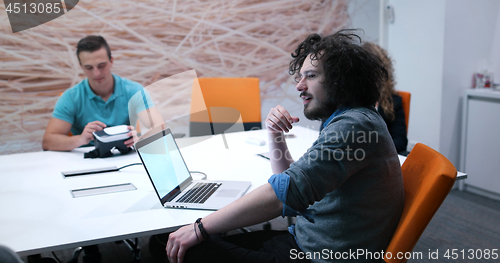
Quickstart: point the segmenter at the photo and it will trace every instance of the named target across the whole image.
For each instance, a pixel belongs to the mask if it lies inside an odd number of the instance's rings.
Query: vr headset
[[[92,151],[84,154],[84,158],[104,158],[108,157],[113,156],[112,149],[117,149],[122,155],[130,152],[133,148],[127,147],[124,142],[132,137],[127,136],[128,131],[127,125],[118,125],[120,126],[108,127],[103,129],[99,131],[93,132],[95,149]]]

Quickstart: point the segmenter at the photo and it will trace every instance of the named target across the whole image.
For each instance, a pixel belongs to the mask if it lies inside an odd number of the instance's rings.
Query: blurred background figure
[[[407,146],[408,142],[407,135],[407,130],[405,122],[405,115],[402,104],[402,99],[395,90],[394,70],[391,59],[386,51],[378,45],[371,42],[366,42],[361,46],[371,53],[379,57],[383,63],[388,73],[388,78],[381,87],[381,96],[379,101],[376,106],[378,111],[385,121],[398,153],[403,155],[407,155]]]

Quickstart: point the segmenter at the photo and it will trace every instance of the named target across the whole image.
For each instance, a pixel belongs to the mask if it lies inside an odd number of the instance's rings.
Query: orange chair
[[[404,206],[400,221],[389,245],[386,250],[384,259],[386,263],[398,263],[407,261],[404,257],[405,253],[411,252],[430,221],[450,191],[456,179],[457,171],[451,162],[445,157],[431,148],[418,142],[408,156],[402,167],[402,171],[405,191],[405,199]],[[399,252],[399,257],[403,256],[403,259],[397,259]]]
[[[259,78],[215,78],[198,78],[199,86],[199,90],[197,87],[197,81],[193,85],[193,91],[191,99],[190,132],[190,136],[198,136],[216,134],[226,132],[258,129],[262,129],[261,120],[261,107],[259,83]],[[237,129],[233,128],[236,126],[240,127]]]
[[[398,95],[402,97],[402,104],[405,115],[405,121],[407,132],[408,133],[409,118],[410,104],[411,98],[411,94],[410,92],[402,91],[397,91]]]

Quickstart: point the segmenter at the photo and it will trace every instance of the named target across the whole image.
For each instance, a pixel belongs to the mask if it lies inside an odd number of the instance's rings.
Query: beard
[[[305,105],[303,112],[305,117],[310,120],[317,120],[324,121],[328,119],[338,107],[334,100],[330,98],[311,98],[311,102]]]

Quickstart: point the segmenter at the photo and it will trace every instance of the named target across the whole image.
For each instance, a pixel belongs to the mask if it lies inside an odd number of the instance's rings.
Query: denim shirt
[[[308,209],[300,211],[296,211],[286,205],[287,194],[290,181],[289,175],[282,173],[280,174],[276,174],[271,176],[268,181],[270,183],[278,198],[283,204],[282,217],[289,216],[294,216],[301,215],[309,221],[314,223],[314,218],[315,211],[312,209]],[[326,127],[332,120],[335,117],[343,113],[351,107],[341,107],[335,111],[324,123],[322,128]]]

